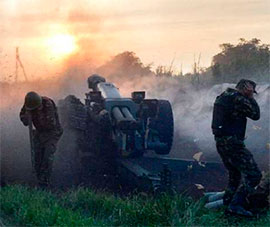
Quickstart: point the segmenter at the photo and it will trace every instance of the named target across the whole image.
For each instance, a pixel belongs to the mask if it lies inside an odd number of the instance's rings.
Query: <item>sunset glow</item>
[[[159,66],[171,66],[174,71],[186,73],[193,71],[194,60],[200,56],[200,67],[209,67],[212,61],[212,57],[221,51],[219,45],[223,43],[237,44],[240,38],[248,40],[257,38],[266,44],[270,43],[270,0],[203,0],[195,0],[191,1],[185,0],[150,0],[146,1],[140,0],[135,1],[127,0],[105,0],[93,1],[79,0],[75,1],[65,0],[0,0],[0,21],[0,71],[3,77],[7,78],[14,73],[15,46],[20,48],[20,56],[28,73],[34,75],[38,74],[51,75],[58,73],[63,67],[72,67],[70,62],[82,65],[100,65],[116,55],[124,51],[134,51],[145,65],[153,63],[153,71]]]
[[[72,53],[77,49],[75,38],[73,36],[66,34],[60,34],[51,37],[47,39],[47,44],[52,57],[59,58],[63,57]]]

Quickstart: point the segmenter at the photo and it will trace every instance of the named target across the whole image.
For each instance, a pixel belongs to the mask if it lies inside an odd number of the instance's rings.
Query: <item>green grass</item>
[[[0,193],[1,205],[1,219],[4,224],[8,226],[20,225],[21,226],[216,226],[269,226],[270,216],[270,212],[257,218],[249,220],[244,218],[228,217],[224,215],[223,210],[211,211],[204,208],[204,200],[194,201],[190,198],[183,197],[180,195],[171,196],[163,195],[157,198],[153,198],[145,195],[136,195],[124,198],[120,198],[109,194],[101,193],[95,193],[91,190],[82,188],[76,189],[63,193],[52,193],[22,186],[17,185],[13,186],[7,186],[2,188]]]

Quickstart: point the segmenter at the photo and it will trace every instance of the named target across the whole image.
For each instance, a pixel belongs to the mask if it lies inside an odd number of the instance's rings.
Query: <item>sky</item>
[[[57,76],[67,67],[77,64],[87,64],[100,65],[111,57],[123,51],[133,51],[140,57],[143,63],[148,64],[153,63],[153,68],[163,64],[169,66],[174,59],[173,67],[177,72],[182,68],[184,73],[191,71],[195,58],[197,62],[201,54],[200,67],[210,67],[212,57],[220,51],[219,44],[226,43],[238,44],[239,38],[251,39],[256,37],[264,43],[270,43],[270,0],[135,0],[78,0],[74,1],[66,0],[0,0],[0,80],[13,80],[15,70],[15,47],[19,47],[20,57],[27,74],[31,78]]]

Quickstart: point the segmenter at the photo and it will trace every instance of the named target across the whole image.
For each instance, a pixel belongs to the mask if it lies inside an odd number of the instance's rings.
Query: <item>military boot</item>
[[[38,180],[38,185],[40,189],[48,189],[50,185],[50,183],[49,179],[45,176],[41,175]]]
[[[246,199],[246,195],[245,193],[237,192],[234,197],[232,201],[228,207],[226,211],[232,214],[248,217],[253,217],[253,213],[245,209]]]
[[[236,190],[230,190],[228,187],[228,190],[227,188],[223,197],[223,204],[226,206],[228,206],[231,202],[234,196]]]
[[[49,185],[45,183],[39,183],[38,186],[41,190],[45,190],[48,189]]]

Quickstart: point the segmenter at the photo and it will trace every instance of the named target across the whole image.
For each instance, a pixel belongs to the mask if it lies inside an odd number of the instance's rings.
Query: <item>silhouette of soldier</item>
[[[33,149],[32,153],[33,157],[33,166],[37,177],[38,183],[40,187],[45,188],[49,186],[52,169],[54,154],[55,153],[57,144],[63,132],[63,130],[60,124],[59,120],[56,106],[53,100],[47,97],[42,97],[34,91],[27,93],[24,104],[20,112],[20,118],[25,126],[33,125],[36,128],[33,132]]]
[[[215,99],[212,123],[212,130],[215,137],[217,150],[223,162],[229,173],[229,181],[224,197],[224,204],[228,206],[227,211],[231,213],[246,216],[253,216],[252,212],[251,212],[245,208],[246,200],[248,194],[254,192],[255,188],[259,183],[262,175],[250,151],[246,147],[244,143],[247,122],[247,118],[254,120],[259,120],[260,116],[260,109],[253,96],[256,87],[256,83],[250,80],[242,79],[236,84],[236,89],[229,88]],[[242,176],[243,178],[242,185],[241,182]]]

